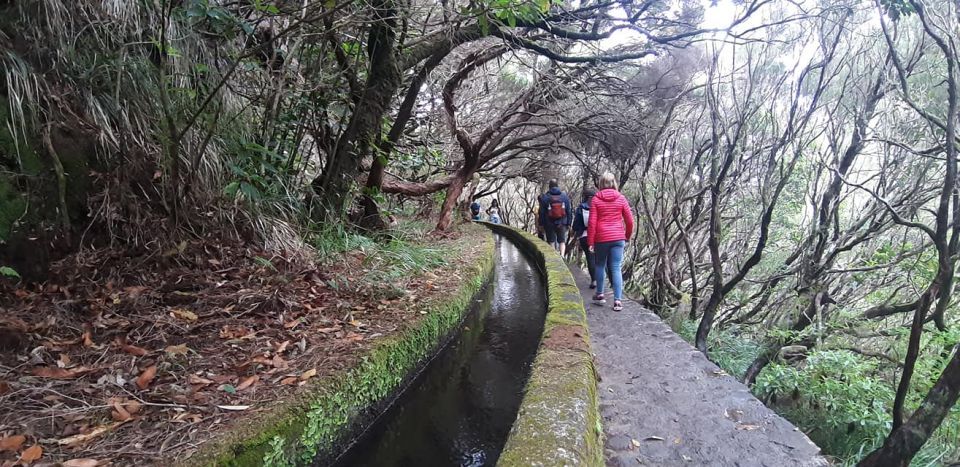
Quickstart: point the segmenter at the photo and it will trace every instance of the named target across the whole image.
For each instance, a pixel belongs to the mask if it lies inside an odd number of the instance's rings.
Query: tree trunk
[[[370,151],[370,145],[376,142],[383,116],[400,85],[401,77],[397,62],[395,44],[398,13],[397,5],[392,0],[379,0],[372,5],[373,22],[369,33],[367,47],[370,64],[367,81],[362,96],[338,145],[334,155],[329,161],[322,175],[311,184],[323,202],[327,216],[335,217],[343,213],[348,195],[355,178],[360,170],[360,162]]]
[[[953,355],[941,375],[920,406],[906,422],[890,434],[881,447],[864,458],[857,466],[863,467],[882,467],[896,466],[907,467],[912,459],[942,422],[956,403],[960,394],[960,351],[955,347]]]
[[[462,193],[465,186],[472,176],[474,169],[466,167],[457,172],[446,191],[446,197],[442,206],[438,222],[436,228],[437,231],[447,231],[453,226],[453,213],[457,205],[457,201]]]

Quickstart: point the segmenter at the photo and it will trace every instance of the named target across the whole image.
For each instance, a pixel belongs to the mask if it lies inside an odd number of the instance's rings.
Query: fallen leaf
[[[659,436],[649,436],[643,440],[649,440],[664,441],[664,438],[663,438]]]
[[[298,318],[287,322],[282,326],[287,329],[291,329],[295,327],[301,323],[301,318]]]
[[[641,445],[640,441],[637,440],[632,438],[631,443],[634,447],[639,448]]]
[[[302,375],[301,373],[300,379],[305,381],[308,380],[313,377],[317,375],[317,370],[315,369],[316,368],[305,371]]]
[[[118,421],[111,424],[101,425],[89,431],[89,432],[76,435],[61,439],[56,442],[60,445],[73,447],[81,445],[111,430],[126,422],[123,421]]]
[[[22,445],[26,440],[26,437],[23,435],[15,435],[2,438],[0,438],[0,452],[7,451],[11,451],[15,452],[19,450]]]
[[[276,353],[282,353],[286,350],[290,343],[290,342],[291,341],[287,340],[283,342],[276,346]]]
[[[189,384],[198,385],[209,385],[214,383],[214,381],[195,375],[191,374],[188,378]]]
[[[326,334],[332,333],[338,331],[342,329],[343,328],[339,326],[335,326],[333,327],[329,327],[317,329],[318,332]]]
[[[349,342],[358,342],[364,340],[364,336],[360,334],[352,332],[348,333],[344,340],[348,341]]]
[[[250,406],[246,405],[217,405],[217,407],[224,410],[233,411],[241,411],[249,409]]]
[[[231,384],[225,384],[220,386],[219,385],[218,389],[228,393],[231,394],[236,394],[237,391],[235,387]]]
[[[71,362],[69,355],[65,354],[61,354],[59,358],[56,362],[58,367],[61,368],[65,368],[69,366],[70,366]]]
[[[135,298],[142,294],[148,287],[142,286],[131,286],[123,289],[131,298]]]
[[[59,379],[73,379],[81,376],[87,373],[94,371],[94,369],[87,367],[82,366],[68,369],[53,367],[36,367],[31,370],[31,374],[42,378]]]
[[[151,381],[155,378],[157,370],[156,365],[152,365],[144,370],[138,378],[136,379],[135,384],[139,389],[144,390],[150,385]]]
[[[172,356],[177,356],[186,355],[190,349],[185,344],[176,345],[168,346],[164,349],[166,353]]]
[[[121,350],[129,354],[137,356],[145,356],[150,352],[143,348],[137,346],[124,343],[119,343]]]
[[[128,401],[123,403],[124,408],[132,415],[139,413],[142,409],[143,405],[139,402],[134,400],[135,401]]]
[[[92,326],[89,324],[84,324],[83,326],[84,330],[82,336],[83,347],[93,347],[94,343],[92,339]]]
[[[43,448],[39,445],[34,445],[29,448],[23,451],[20,457],[19,462],[27,465],[41,458],[43,454]]]
[[[244,379],[236,388],[238,391],[242,391],[250,387],[255,384],[259,381],[259,375],[254,375]]]
[[[270,361],[271,365],[276,368],[281,369],[287,368],[288,364],[280,355],[275,355]]]
[[[96,467],[100,465],[100,461],[95,459],[82,458],[80,459],[74,459],[68,460],[62,463],[62,467]]]
[[[225,325],[219,332],[220,337],[224,339],[240,339],[255,333],[244,326],[239,326]]]
[[[361,322],[357,320],[352,320],[348,323],[351,325],[357,328],[361,328],[366,326],[366,324]]]
[[[131,417],[131,415],[120,403],[116,402],[113,405],[114,410],[111,413],[111,417],[116,421],[128,421]]]
[[[184,422],[191,421],[195,423],[200,421],[204,418],[199,414],[183,412],[175,415],[172,419],[172,421],[177,422]]]
[[[760,428],[760,426],[759,425],[751,424],[737,424],[736,428],[737,430],[750,431],[756,430]]]
[[[289,377],[287,377],[282,379],[279,384],[286,385],[294,385],[297,383],[298,379],[297,377],[293,376]]]
[[[189,321],[196,321],[199,317],[191,311],[185,309],[179,308],[174,308],[171,312],[173,315],[181,319]]]
[[[0,396],[1,396],[10,392],[11,391],[10,387],[8,383],[4,381],[0,381]]]

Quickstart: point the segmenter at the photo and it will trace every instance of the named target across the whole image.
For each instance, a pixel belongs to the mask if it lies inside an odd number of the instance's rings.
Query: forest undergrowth
[[[50,280],[36,284],[4,282],[0,307],[6,311],[0,319],[6,332],[0,336],[0,399],[2,403],[0,463],[5,466],[37,456],[33,461],[140,464],[187,457],[213,435],[269,411],[272,406],[318,381],[352,367],[368,348],[419,319],[420,305],[456,287],[462,273],[477,259],[485,230],[472,226],[451,237],[434,238],[424,222],[402,220],[391,231],[368,236],[334,223],[304,234],[305,250],[289,256],[261,251],[244,242],[225,242],[222,237],[185,240],[174,249],[135,256],[117,249],[87,250],[54,263]]]

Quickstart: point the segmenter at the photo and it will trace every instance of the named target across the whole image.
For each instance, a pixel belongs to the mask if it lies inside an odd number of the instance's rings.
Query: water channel
[[[546,291],[540,271],[512,242],[496,236],[496,264],[492,287],[485,288],[470,311],[458,335],[425,367],[421,373],[383,414],[347,450],[333,465],[338,467],[357,466],[397,467],[460,466],[490,466],[495,465],[517,413],[531,365],[542,333],[546,308]]]

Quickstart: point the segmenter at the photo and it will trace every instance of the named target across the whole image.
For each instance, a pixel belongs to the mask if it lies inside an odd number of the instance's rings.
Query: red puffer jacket
[[[597,243],[631,239],[634,226],[634,221],[629,203],[623,195],[613,188],[600,190],[592,199],[587,231],[588,235],[588,245],[593,246]]]

